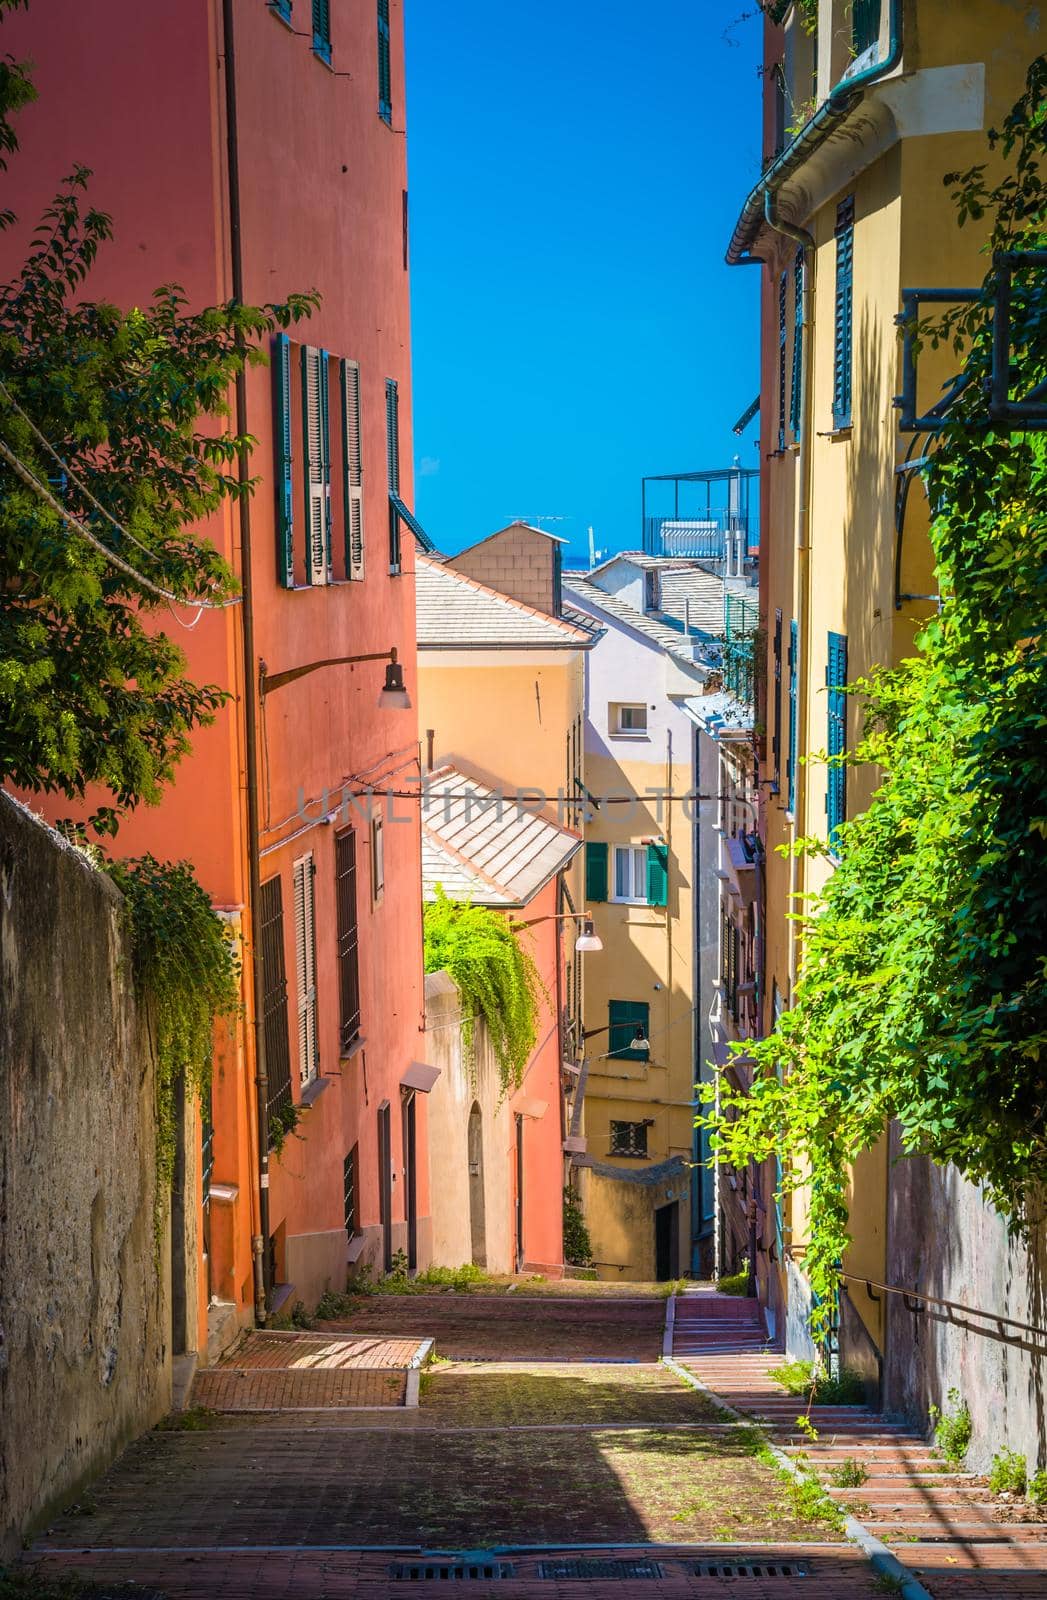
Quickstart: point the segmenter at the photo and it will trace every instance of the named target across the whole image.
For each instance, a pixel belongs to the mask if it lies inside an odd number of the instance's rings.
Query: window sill
[[[329,46],[326,50],[319,48],[314,44],[312,48],[312,52],[315,58],[330,71],[334,73],[331,50]]]
[[[305,1108],[311,1107],[324,1091],[329,1087],[332,1080],[328,1076],[318,1075],[303,1087],[299,1102],[300,1107]]]
[[[844,426],[825,431],[819,433],[817,437],[834,442],[850,441],[853,430],[853,424],[848,424]]]
[[[347,1045],[341,1047],[339,1055],[340,1063],[349,1063],[359,1054],[366,1044],[366,1037],[360,1033]]]
[[[609,1153],[609,1159],[623,1160],[650,1161],[652,1157],[648,1154],[641,1154],[634,1152],[619,1151],[611,1150]]]
[[[636,742],[650,742],[651,738],[650,732],[630,731],[617,730],[609,733],[608,737],[614,740],[618,740]]]
[[[611,896],[607,903],[611,904],[636,907],[647,909],[650,905],[647,899]]]

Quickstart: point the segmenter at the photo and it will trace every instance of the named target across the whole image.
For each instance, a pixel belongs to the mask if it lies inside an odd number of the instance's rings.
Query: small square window
[[[610,1155],[646,1158],[648,1153],[647,1146],[647,1122],[629,1122],[612,1120],[610,1124]]]
[[[614,880],[612,898],[614,902],[647,904],[647,852],[645,846],[614,846]]]
[[[371,830],[372,897],[375,903],[382,898],[384,891],[384,838],[383,817],[377,816],[372,819]]]
[[[611,706],[612,713],[609,719],[612,730],[619,734],[646,734],[648,730],[648,709],[646,704],[623,703]]]

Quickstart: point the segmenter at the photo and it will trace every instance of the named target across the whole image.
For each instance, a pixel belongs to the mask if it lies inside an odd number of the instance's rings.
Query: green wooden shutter
[[[277,549],[277,581],[284,587],[293,588],[294,579],[291,390],[291,366],[290,343],[288,336],[281,333],[276,336],[274,343],[273,373],[274,379],[274,471],[276,495]]]
[[[838,205],[835,233],[836,241],[836,278],[834,336],[833,425],[836,430],[850,427],[852,420],[853,297],[854,217],[854,200],[852,195]]]
[[[397,575],[401,569],[400,513],[398,503],[400,496],[400,455],[398,409],[398,386],[396,380],[386,379],[386,421],[387,469],[389,500],[389,572]]]
[[[798,623],[793,619],[790,623],[790,639],[788,657],[789,739],[787,765],[787,811],[795,813],[799,726],[798,719],[798,680],[799,662]]]
[[[360,375],[358,363],[343,359],[340,364],[344,476],[343,489],[345,535],[345,575],[351,580],[362,580],[364,576],[364,534],[360,396]]]
[[[595,841],[587,842],[585,847],[586,883],[586,900],[591,901],[606,901],[608,896],[608,862],[609,848],[606,842]]]
[[[609,1029],[608,1054],[622,1060],[648,1060],[649,1051],[635,1049],[633,1043],[637,1026],[642,1025],[645,1035],[649,1036],[649,1005],[645,1002],[610,1000],[609,1005]]]
[[[794,266],[793,341],[790,405],[790,425],[794,440],[799,443],[802,433],[802,387],[804,256],[802,248],[796,251]]]
[[[773,791],[776,795],[780,791],[781,775],[782,668],[783,619],[781,609],[777,608],[775,614],[775,621],[773,637],[773,700],[774,728],[772,736],[773,780]]]
[[[828,662],[826,676],[828,691],[827,736],[827,752],[830,758],[845,756],[847,748],[846,711],[847,697],[844,690],[847,680],[847,637],[830,631],[828,638]],[[835,850],[838,831],[846,816],[846,764],[831,761],[827,773],[826,805],[829,843]]]
[[[661,907],[667,905],[668,885],[668,846],[660,843],[652,843],[647,846],[646,871],[646,897],[648,905]]]
[[[782,272],[779,281],[778,322],[779,360],[778,383],[778,452],[784,451],[786,440],[787,351],[787,302],[788,274]]]
[[[331,63],[330,0],[312,0],[313,49],[325,62]]]
[[[389,0],[377,0],[378,84],[378,111],[381,118],[391,126],[392,120],[390,21]]]

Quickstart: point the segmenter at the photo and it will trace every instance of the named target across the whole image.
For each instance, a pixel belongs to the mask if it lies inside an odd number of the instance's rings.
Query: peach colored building
[[[128,307],[175,279],[194,308],[236,297],[258,304],[315,287],[323,299],[313,318],[272,343],[270,367],[249,369],[241,425],[255,437],[249,524],[230,506],[204,529],[243,579],[244,606],[204,615],[192,633],[173,627],[196,680],[223,684],[234,696],[213,727],[201,733],[159,809],[138,812],[119,833],[119,851],[191,859],[209,895],[243,931],[245,1023],[219,1050],[209,1126],[189,1131],[178,1198],[203,1254],[198,1275],[174,1229],[172,1274],[184,1286],[171,1335],[176,1355],[217,1348],[258,1312],[343,1287],[350,1262],[388,1263],[397,1248],[424,1265],[429,1251],[424,1093],[411,1085],[423,1021],[417,803],[363,810],[342,800],[370,787],[408,789],[418,776],[416,719],[412,710],[379,708],[384,663],[316,664],[397,649],[410,689],[415,676],[407,231],[401,0],[309,9],[304,0],[115,0],[89,12],[72,0],[50,0],[5,23],[4,49],[34,59],[39,100],[18,118],[22,151],[10,162],[5,199],[21,220],[0,239],[5,272],[21,261],[34,222],[75,162],[93,168],[90,202],[112,214],[115,240],[102,250],[86,292]],[[262,1048],[267,1079],[263,1105],[256,1103]]]

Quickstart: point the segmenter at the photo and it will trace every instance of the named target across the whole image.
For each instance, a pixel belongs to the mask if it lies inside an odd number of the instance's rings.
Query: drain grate
[[[787,1578],[803,1578],[809,1576],[809,1569],[803,1564],[793,1561],[758,1560],[732,1561],[702,1561],[691,1564],[690,1571],[698,1577],[715,1577],[727,1579]]]
[[[571,1560],[548,1560],[539,1563],[538,1574],[540,1578],[557,1580],[586,1579],[622,1580],[629,1579],[658,1579],[663,1577],[663,1568],[659,1563],[649,1560],[621,1560],[575,1559]]]
[[[388,1575],[391,1580],[424,1582],[431,1581],[457,1581],[508,1579],[515,1577],[515,1567],[513,1563],[501,1561],[482,1561],[453,1563],[415,1562],[395,1563],[388,1568]]]

